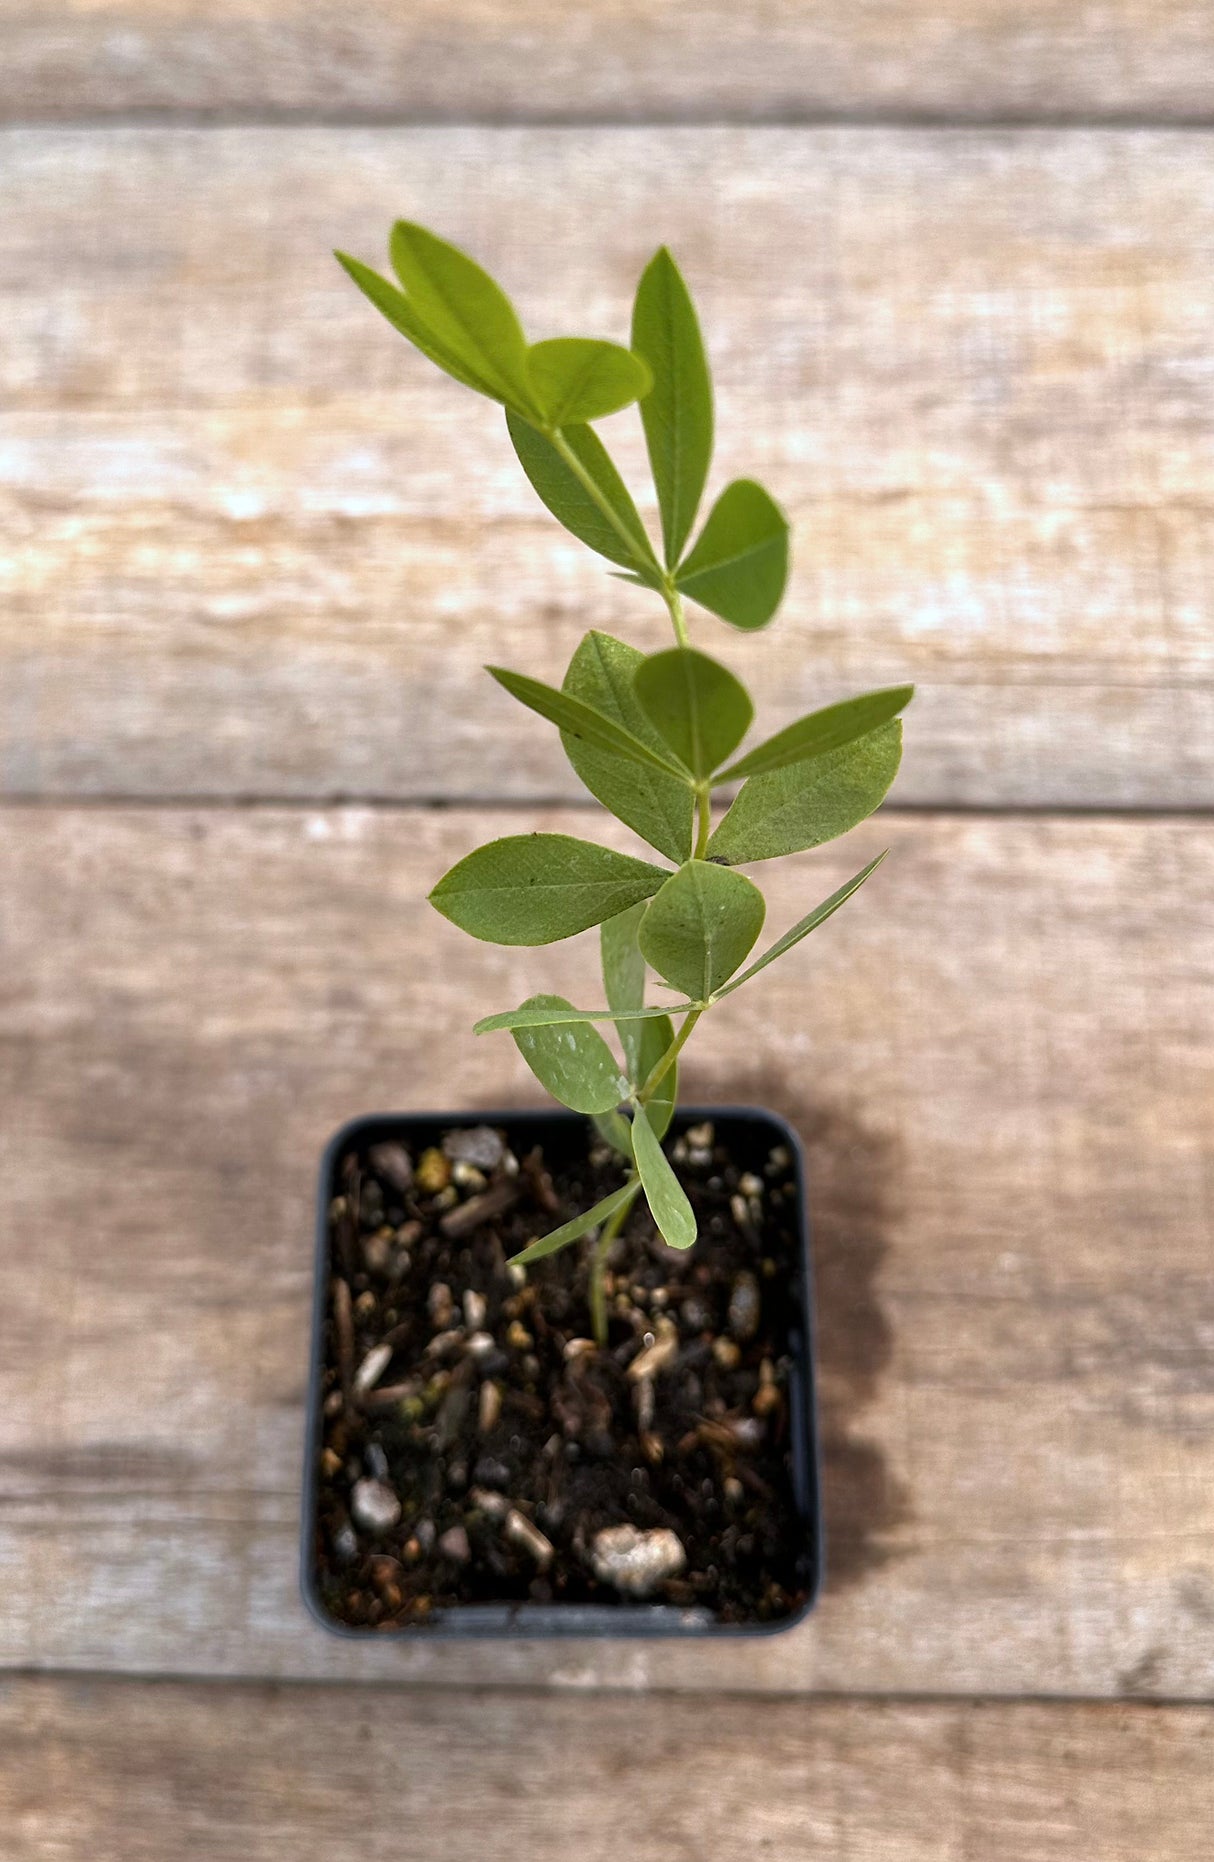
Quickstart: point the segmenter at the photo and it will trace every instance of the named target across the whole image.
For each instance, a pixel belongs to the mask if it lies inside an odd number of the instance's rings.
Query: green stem
[[[562,460],[623,543],[633,559],[645,562],[653,561],[647,538],[635,536],[626,522],[613,507],[558,427],[545,430],[546,436]],[[691,645],[684,614],[681,594],[668,571],[662,574],[660,591],[667,607],[678,646],[686,648]]]
[[[674,629],[677,644],[684,649],[691,645],[684,615],[681,594],[668,575],[664,580],[662,591]]]
[[[696,785],[697,821],[697,833],[693,857],[698,860],[704,859],[706,852],[711,829],[711,820],[709,786],[705,783]]]
[[[618,1206],[604,1224],[591,1253],[589,1272],[589,1299],[593,1338],[600,1349],[605,1349],[607,1342],[607,1319],[604,1277],[612,1245],[621,1231],[633,1205],[634,1197],[629,1197]],[[634,1180],[639,1190],[639,1181]]]
[[[688,1013],[672,1043],[654,1067],[636,1095],[638,1104],[647,1105],[654,1093],[673,1065],[704,1010],[696,1009]]]

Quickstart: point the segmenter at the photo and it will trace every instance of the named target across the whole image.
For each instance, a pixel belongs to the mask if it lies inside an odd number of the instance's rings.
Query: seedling
[[[664,247],[645,268],[636,293],[629,346],[579,336],[528,343],[512,305],[495,281],[464,253],[418,225],[398,222],[390,240],[396,284],[340,253],[347,272],[393,326],[453,379],[502,405],[514,450],[536,494],[565,528],[666,606],[676,644],[652,655],[597,630],[583,637],[558,689],[526,673],[487,668],[505,690],[559,730],[564,753],[591,794],[669,864],[659,864],[560,833],[500,837],[459,860],[429,894],[439,912],[474,937],[505,945],[542,946],[599,925],[606,1006],[581,1009],[547,992],[475,1024],[478,1035],[509,1030],[535,1076],[563,1105],[591,1117],[627,1167],[622,1186],[515,1257],[526,1266],[595,1232],[589,1292],[595,1337],[606,1340],[603,1274],[612,1243],[641,1196],[666,1244],[683,1250],[697,1240],[693,1210],[661,1146],[677,1103],[679,1055],[703,1016],[826,921],[862,886],[885,856],[880,854],[748,963],[766,919],[763,893],[738,867],[806,851],[847,832],[879,807],[900,766],[901,720],[912,686],[874,691],[811,713],[738,756],[753,719],[753,701],[734,674],[690,642],[686,602],[743,632],[765,628],[778,610],[789,570],[788,520],[755,480],[738,479],[724,487],[693,540],[713,447],[713,392],[699,324],[685,281]],[[660,515],[660,554],[592,422],[638,403]],[[715,829],[710,808],[715,789],[742,784]],[[676,999],[646,1006],[649,971]],[[594,1024],[615,1024],[619,1057]]]

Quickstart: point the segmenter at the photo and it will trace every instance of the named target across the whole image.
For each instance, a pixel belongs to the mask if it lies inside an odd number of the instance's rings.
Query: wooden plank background
[[[744,1837],[763,1856],[852,1856],[892,1862],[1193,1862],[1214,1816],[1214,1773],[1208,1712],[1113,1706],[741,1702],[731,1697],[661,1702],[661,1716],[638,1714],[636,1701],[436,1692],[424,1698],[366,1688],[274,1689],[23,1680],[0,1685],[0,1726],[11,1765],[0,1773],[0,1816],[40,1856],[87,1856],[91,1862],[161,1862],[168,1856],[219,1862],[397,1862],[403,1842],[416,1862],[477,1855],[487,1862],[563,1862],[572,1853],[599,1862],[625,1855],[639,1862],[732,1862]]]
[[[777,627],[750,640],[705,621],[775,723],[868,682],[920,682],[899,803],[1194,807],[1213,802],[1214,658],[1207,603],[1214,483],[1207,349],[1214,320],[1214,136],[850,130],[12,130],[0,168],[0,286],[6,305],[0,523],[12,557],[0,671],[4,789],[15,794],[342,796],[576,798],[581,792],[556,743],[478,673],[505,649],[555,681],[589,624],[663,641],[661,604],[616,582],[544,513],[518,469],[496,411],[443,380],[372,315],[329,256],[338,240],[378,259],[394,211],[429,214],[516,283],[536,332],[574,322],[622,335],[639,267],[666,236],[703,295],[722,404],[715,483],[746,469],[771,479],[795,521],[796,576]],[[639,422],[609,423],[640,487]]]
[[[875,0],[826,6],[348,0],[0,0],[0,1667],[0,1827],[15,1862],[485,1854],[852,1856],[902,1862],[1190,1862],[1214,1812],[1214,1249],[1214,690],[1209,567],[1214,484],[1214,16],[1200,0]],[[755,469],[790,507],[797,570],[784,615],[761,642],[701,631],[755,685],[766,724],[867,682],[918,681],[898,801],[848,847],[769,875],[776,927],[887,842],[894,854],[866,895],[765,982],[765,1039],[727,1003],[691,1066],[692,1091],[764,1101],[791,1116],[809,1143],[819,1292],[830,1585],[812,1622],[756,1644],[369,1646],[329,1641],[302,1615],[293,1582],[314,1164],[326,1132],[355,1109],[531,1099],[509,1041],[473,1042],[469,1022],[532,986],[528,954],[465,944],[422,903],[435,873],[490,828],[589,825],[557,749],[476,672],[492,656],[554,677],[589,624],[660,643],[658,621],[562,537],[523,485],[495,417],[430,376],[342,283],[329,246],[375,254],[399,211],[433,221],[502,271],[539,335],[576,323],[622,334],[635,274],[659,239],[674,244],[702,300],[721,394],[717,477]],[[559,948],[546,972],[585,986],[593,952]],[[641,457],[627,416],[611,432],[631,472]]]
[[[14,1664],[199,1673],[482,1678],[880,1692],[1206,1695],[1214,1668],[1214,1492],[1208,1482],[1214,1306],[1207,1233],[1214,979],[1208,928],[1214,841],[1210,823],[890,816],[842,847],[767,872],[772,930],[791,922],[888,838],[894,853],[862,900],[751,994],[723,1004],[688,1067],[688,1092],[766,1102],[792,1116],[809,1140],[820,1286],[831,1593],[813,1623],[758,1644],[423,1646],[335,1642],[317,1633],[295,1596],[299,1439],[310,1281],[311,1166],[327,1133],[355,1108],[506,1103],[536,1096],[509,1038],[472,1039],[471,1020],[526,994],[532,952],[466,945],[424,902],[433,877],[484,833],[485,818],[455,810],[120,809],[31,809],[3,854],[7,1215],[13,1226],[2,1305],[24,1346],[0,1361],[0,1542],[8,1578],[3,1653]],[[595,953],[588,939],[544,952],[546,979],[578,1001],[594,988]],[[497,811],[493,829],[578,829],[579,815]],[[756,1044],[751,1002],[774,1031]]]
[[[6,58],[0,66],[0,109],[17,116],[106,115],[137,110],[411,117],[489,116],[516,119],[791,118],[879,114],[971,120],[996,116],[1210,121],[1214,80],[1214,22],[1203,0],[1023,0],[1013,7],[996,0],[756,0],[743,10],[716,0],[692,7],[675,0],[508,0],[351,0],[340,6],[300,0],[0,0]]]

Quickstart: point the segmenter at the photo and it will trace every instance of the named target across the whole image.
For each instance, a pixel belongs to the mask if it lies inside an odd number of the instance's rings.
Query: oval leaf
[[[507,691],[530,709],[559,726],[563,732],[617,756],[677,776],[681,775],[676,765],[669,757],[662,756],[634,737],[613,720],[598,713],[581,700],[529,677],[503,668],[489,666],[485,669]]]
[[[630,1122],[620,1111],[614,1110],[606,1113],[593,1115],[593,1123],[601,1138],[622,1157],[632,1162],[633,1154]]]
[[[713,443],[713,399],[711,381],[696,313],[686,285],[671,255],[663,246],[649,263],[638,285],[632,321],[632,349],[649,364],[654,385],[641,404],[641,415],[660,508],[666,563],[675,566],[695,518],[709,470]]]
[[[423,324],[467,367],[493,385],[497,397],[525,413],[539,414],[528,372],[526,339],[511,302],[491,276],[462,250],[415,223],[398,220],[390,236],[390,260],[411,305]]]
[[[646,966],[637,941],[640,921],[645,907],[642,902],[602,924],[600,934],[602,972],[608,1004],[622,1016],[634,1016],[644,1011]],[[617,1030],[628,1065],[629,1076],[635,1083],[638,1079],[637,1061],[641,1040],[641,1029],[636,1021],[626,1019],[617,1021]]]
[[[553,1096],[570,1109],[583,1113],[602,1113],[614,1109],[626,1095],[629,1087],[603,1037],[589,1024],[575,1023],[566,1025],[515,1029],[513,1039],[533,1073]],[[528,999],[523,1008],[569,1007],[561,997],[541,994]]]
[[[799,921],[757,960],[719,992],[720,996],[728,995],[789,950],[831,916],[858,890],[882,862],[888,853],[886,849],[843,886]]]
[[[580,1023],[608,1022],[622,1019],[630,1023],[656,1019],[667,1013],[678,1013],[696,1005],[684,1003],[631,1010],[607,1008],[588,1010],[577,1008],[558,998],[543,998],[556,1006],[537,1007],[530,1004],[510,1011],[496,1012],[477,1021],[473,1027],[473,1034],[480,1035],[501,1031],[512,1032],[517,1029]]]
[[[527,478],[543,503],[565,528],[599,554],[633,572],[642,586],[655,586],[658,565],[643,524],[632,499],[601,441],[589,426],[569,426],[561,436],[616,517],[612,523],[550,440],[530,423],[508,409],[507,424],[512,443]]]
[[[845,746],[896,717],[913,698],[914,686],[902,686],[873,692],[820,709],[795,722],[721,772],[718,780],[725,782],[783,768]]]
[[[339,251],[335,256],[350,277],[369,300],[396,329],[410,340],[419,351],[455,380],[494,400],[501,400],[502,396],[495,384],[471,368],[433,332],[428,329],[404,295],[369,266]]]
[[[697,1228],[694,1214],[643,1108],[638,1108],[633,1121],[633,1147],[638,1173],[657,1227],[668,1245],[680,1249],[690,1247],[697,1239]]]
[[[880,804],[896,776],[901,756],[902,726],[895,720],[840,750],[747,780],[708,843],[708,855],[731,865],[777,857],[818,846],[846,832],[870,815]]]
[[[511,1259],[514,1264],[526,1266],[559,1251],[597,1228],[623,1204],[634,1200],[640,1189],[640,1183],[634,1180],[613,1191],[589,1209],[529,1246]]]
[[[507,945],[541,945],[573,935],[652,895],[668,876],[664,869],[566,835],[534,833],[500,838],[474,851],[448,871],[428,896],[438,911],[466,932],[482,940]]]
[[[647,657],[635,670],[635,692],[639,703],[660,737],[698,780],[708,777],[735,749],[749,727],[754,708],[744,687],[724,666],[695,649],[676,647]]]
[[[665,775],[662,771],[622,766],[619,760],[591,744],[564,733],[561,741],[570,763],[589,791],[619,819],[665,856],[680,863],[692,854],[694,799],[689,777]],[[668,755],[666,747],[643,711],[633,689],[633,678],[644,657],[640,651],[606,634],[591,632],[584,637],[573,657],[562,688],[614,721],[661,756]]]
[[[679,569],[675,580],[683,593],[732,625],[745,630],[759,629],[772,619],[782,597],[788,573],[788,523],[782,512],[764,489],[752,480],[738,480],[727,486],[714,505],[694,547]]]
[[[589,338],[558,338],[531,345],[527,359],[532,389],[550,427],[562,427],[569,423],[586,423],[620,410],[647,394],[653,382],[648,365],[630,350],[618,344]]]
[[[749,954],[762,928],[766,905],[760,890],[741,874],[705,861],[691,860],[672,875],[652,899],[642,919],[639,937],[641,952],[656,971],[695,1002],[706,1002],[733,974]]]

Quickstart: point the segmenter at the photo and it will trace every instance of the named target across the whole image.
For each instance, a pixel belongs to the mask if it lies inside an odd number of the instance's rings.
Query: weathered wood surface
[[[759,985],[716,1010],[689,1070],[689,1092],[764,1101],[790,1114],[809,1141],[819,1283],[831,1586],[816,1620],[785,1636],[711,1649],[689,1645],[358,1646],[325,1638],[295,1601],[296,1510],[315,1158],[338,1120],[374,1106],[485,1105],[531,1095],[511,1042],[469,1036],[475,1014],[520,999],[534,983],[533,954],[468,943],[424,905],[425,886],[485,830],[584,826],[583,816],[393,810],[8,808],[0,836],[0,1235],[0,1659],[11,1665],[233,1674],[706,1687],[1207,1697],[1214,1693],[1214,1310],[1210,1272],[1214,995],[1209,928],[1214,829],[1209,822],[890,817],[811,859],[769,872],[773,934],[888,839],[895,854],[863,896]],[[545,952],[547,978],[577,998],[594,988],[592,938]]]
[[[1214,320],[1214,135],[816,130],[352,129],[8,131],[0,160],[0,393],[5,419],[0,454],[0,784],[8,795],[571,798],[577,790],[553,737],[476,671],[486,658],[506,658],[557,678],[585,626],[604,623],[661,644],[661,613],[615,582],[539,508],[516,466],[495,411],[446,383],[373,316],[327,255],[337,241],[376,256],[395,212],[421,214],[478,251],[518,290],[538,334],[570,322],[621,333],[638,268],[660,237],[674,243],[702,299],[720,386],[718,484],[736,469],[765,475],[792,511],[797,561],[790,601],[770,634],[746,641],[705,619],[702,637],[753,678],[771,724],[865,682],[920,681],[900,799],[930,803],[1207,807],[1214,798],[1214,646],[1208,580],[1214,465],[1207,354]],[[618,424],[624,458],[639,465],[631,415]],[[90,7],[76,21],[117,32],[116,15]],[[187,15],[155,8],[166,30]]]
[[[1214,24],[1203,0],[1021,0],[1013,7],[996,0],[760,0],[742,10],[714,0],[692,7],[673,0],[592,0],[575,7],[550,0],[357,0],[338,8],[294,0],[0,0],[0,31],[7,55],[0,69],[0,111],[15,117],[172,110],[506,116],[511,118],[788,117],[846,114],[944,115],[957,118],[1145,115],[1210,120],[1214,75]]]
[[[399,1862],[477,1856],[487,1862],[563,1862],[572,1853],[590,1862],[730,1862],[743,1853],[796,1862],[809,1855],[902,1862],[1190,1862],[1202,1855],[1214,1815],[1214,1739],[1204,1710],[1117,1705],[891,1704],[833,1702],[518,1698],[490,1692],[415,1695],[380,1689],[238,1687],[23,1679],[0,1683],[0,1805],[8,1862],[88,1857],[90,1862],[281,1862]]]

